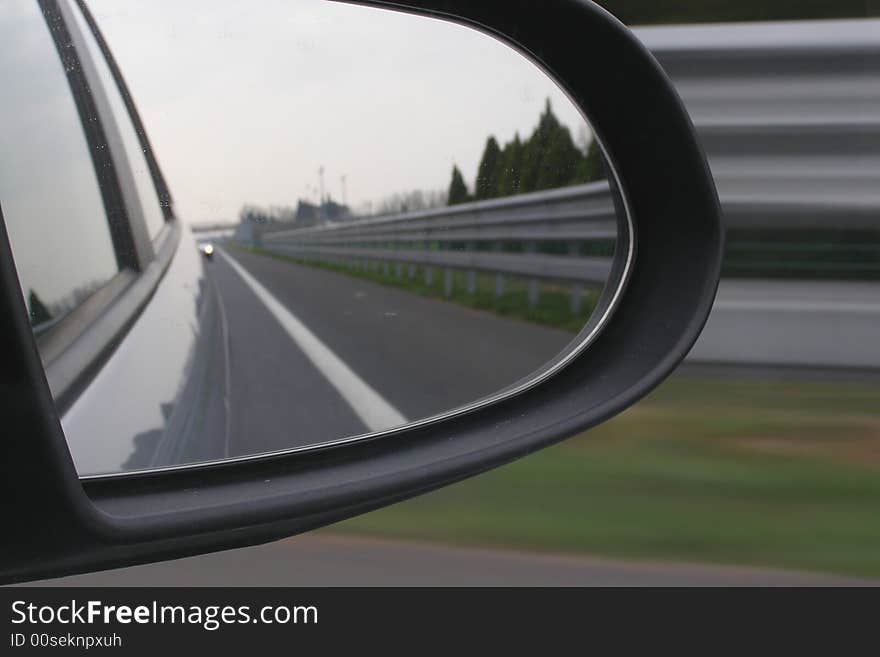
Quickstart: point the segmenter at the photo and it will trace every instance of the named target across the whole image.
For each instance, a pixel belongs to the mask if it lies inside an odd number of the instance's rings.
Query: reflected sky
[[[346,201],[355,208],[403,191],[446,189],[454,163],[472,186],[485,140],[492,133],[502,142],[532,132],[547,97],[576,140],[590,139],[579,113],[549,78],[518,53],[491,38],[467,28],[427,18],[319,0],[264,0],[257,4],[243,0],[177,1],[90,0],[89,4],[126,77],[172,191],[178,214],[193,223],[235,219],[243,203],[295,205],[298,198],[318,200],[319,167],[324,166],[325,191],[339,201],[345,174]]]

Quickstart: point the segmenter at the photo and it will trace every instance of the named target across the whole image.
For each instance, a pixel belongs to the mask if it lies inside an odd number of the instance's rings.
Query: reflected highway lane
[[[230,248],[220,250],[205,267],[217,293],[226,330],[230,371],[228,455],[237,456],[300,446],[342,438],[442,412],[493,393],[521,379],[549,361],[573,339],[570,333],[501,317],[341,274]]]

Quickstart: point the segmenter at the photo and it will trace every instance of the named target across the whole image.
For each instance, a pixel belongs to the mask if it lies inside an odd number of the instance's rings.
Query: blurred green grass
[[[596,429],[508,465],[444,489],[336,525],[328,531],[611,557],[780,567],[880,577],[880,384],[824,381],[760,381],[740,379],[709,379],[678,376],[668,381],[635,407]]]

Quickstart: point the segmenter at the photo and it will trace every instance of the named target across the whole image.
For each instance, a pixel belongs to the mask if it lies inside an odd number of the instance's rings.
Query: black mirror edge
[[[621,178],[638,242],[632,273],[617,309],[593,345],[551,379],[519,395],[473,413],[408,431],[392,438],[349,445],[325,451],[243,462],[209,469],[182,470],[141,477],[80,481],[75,472],[33,340],[4,226],[0,225],[0,339],[7,349],[0,375],[0,415],[4,428],[0,461],[0,513],[5,529],[0,561],[0,582],[6,583],[134,564],[259,543],[312,529],[446,485],[524,456],[610,418],[648,393],[676,367],[697,339],[715,298],[723,247],[720,206],[708,166],[690,120],[675,90],[655,60],[625,27],[597,5],[581,0],[417,0],[393,2],[355,0],[355,3],[443,17],[491,33],[524,52],[545,68],[589,117]]]

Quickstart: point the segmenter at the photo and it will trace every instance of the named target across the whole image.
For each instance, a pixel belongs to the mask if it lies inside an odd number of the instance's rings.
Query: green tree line
[[[555,115],[548,99],[538,122],[531,135],[523,141],[518,134],[501,148],[495,137],[490,135],[487,139],[478,169],[473,193],[471,194],[458,167],[454,165],[448,192],[448,206],[474,200],[488,199],[547,189],[557,188],[601,179],[605,177],[600,153],[596,141],[592,140],[585,153],[576,145],[568,128],[561,123]]]

